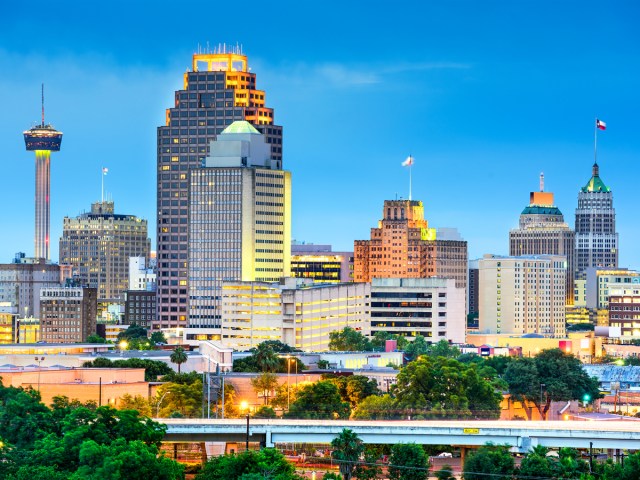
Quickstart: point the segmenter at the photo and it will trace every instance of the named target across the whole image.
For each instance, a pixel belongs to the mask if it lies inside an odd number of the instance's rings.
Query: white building
[[[146,265],[146,257],[129,257],[129,277],[128,290],[143,291],[156,291],[156,274],[154,269]]]
[[[237,350],[247,350],[266,340],[278,340],[293,347],[309,351],[322,351],[328,349],[329,333],[349,326],[369,336],[369,317],[370,285],[365,283],[315,284],[301,279],[287,278],[279,283],[257,282],[224,282],[222,290],[222,310],[221,343]]]
[[[565,277],[567,273],[567,264],[565,256],[529,256],[511,257],[491,255],[486,255],[479,262],[479,332],[494,334],[526,334],[533,333],[557,337],[565,335]]]
[[[277,282],[281,277],[290,275],[291,223],[290,172],[282,170],[282,161],[271,158],[271,146],[266,142],[265,137],[246,121],[236,121],[223,130],[210,145],[210,154],[204,167],[190,170],[189,195],[189,218],[188,283],[189,305],[185,341],[191,343],[201,340],[219,340],[222,317],[221,289],[223,281],[239,282],[246,281]],[[178,305],[159,304],[159,312],[177,310]],[[176,287],[188,285],[184,282]]]
[[[371,286],[371,336],[380,331],[412,337],[422,334],[428,342],[436,342],[446,340],[452,343],[464,343],[466,331],[466,300],[465,289],[456,287],[454,279],[431,277],[429,278],[373,278]]]
[[[586,307],[594,309],[608,309],[609,301],[609,297],[613,289],[617,290],[617,294],[624,294],[624,290],[638,290],[640,287],[640,272],[626,269],[606,269],[591,267],[586,269]]]

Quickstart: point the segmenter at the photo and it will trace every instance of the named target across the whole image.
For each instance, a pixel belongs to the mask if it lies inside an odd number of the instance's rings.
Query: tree
[[[439,480],[456,480],[456,478],[453,473],[453,470],[451,466],[447,464],[444,464],[441,469],[434,472],[434,476]]]
[[[422,446],[414,443],[400,443],[392,446],[391,454],[389,458],[389,478],[392,480],[426,480],[428,476],[428,458]]]
[[[167,383],[159,387],[157,394],[157,400],[153,402],[154,409],[159,409],[159,417],[168,417],[177,412],[182,417],[192,418],[199,417],[202,412],[202,382],[199,378],[196,382],[189,384]]]
[[[151,334],[150,339],[150,340],[153,345],[162,344],[166,344],[167,340],[163,332],[161,331],[156,331]]]
[[[339,394],[337,387],[332,382],[326,381],[320,381],[302,387],[298,393],[295,401],[291,403],[289,412],[285,415],[290,418],[327,419],[348,418],[350,412],[348,403],[343,402]]]
[[[586,394],[592,399],[600,398],[598,383],[595,378],[590,378],[583,369],[581,363],[575,356],[565,353],[559,349],[542,350],[535,358],[522,358],[510,363],[505,373],[504,378],[508,385],[509,391],[514,398],[534,405],[540,413],[541,417],[545,420],[552,401],[568,401],[582,398]]]
[[[397,382],[393,389],[397,402],[397,406],[408,414],[423,415],[429,418],[499,418],[501,394],[497,393],[490,381],[480,376],[476,364],[464,364],[453,359],[439,356],[433,357],[424,355],[402,368],[397,377]]]
[[[356,406],[351,415],[351,418],[355,420],[382,420],[398,418],[399,414],[395,399],[394,399],[388,394],[380,396],[376,395],[372,395],[364,399]]]
[[[463,467],[463,476],[465,480],[485,480],[493,475],[500,476],[512,476],[514,469],[514,461],[506,446],[496,446],[491,444],[487,444],[469,455],[465,460]]]
[[[87,339],[86,343],[104,344],[106,343],[106,339],[96,334],[92,334],[87,337]]]
[[[273,372],[277,371],[280,364],[280,360],[278,356],[273,349],[268,343],[264,342],[259,344],[254,354],[256,366],[258,367],[258,371],[263,372]]]
[[[145,381],[157,381],[158,377],[164,375],[174,372],[168,364],[162,361],[134,358],[123,360],[119,360],[111,361],[109,358],[99,357],[92,361],[84,362],[82,366],[88,368],[145,368]]]
[[[326,370],[330,368],[330,364],[328,360],[319,360],[317,363],[317,368],[320,369]]]
[[[228,480],[245,479],[302,480],[300,476],[296,475],[294,467],[280,452],[273,448],[265,448],[258,451],[249,450],[238,454],[227,454],[213,457],[207,461],[202,470],[195,478],[199,480]]]
[[[347,377],[330,374],[323,374],[322,379],[333,382],[337,387],[343,401],[349,402],[353,408],[365,398],[373,395],[377,395],[381,393],[378,388],[376,380],[367,377],[362,375],[352,375]]]
[[[346,327],[341,330],[335,331],[329,333],[329,349],[333,351],[364,351],[371,350],[371,345],[368,339],[360,332],[350,327]]]
[[[263,405],[257,409],[256,410],[252,416],[255,418],[268,419],[272,419],[277,417],[275,410],[272,407]]]
[[[118,342],[125,340],[125,341],[129,341],[133,339],[147,339],[147,330],[141,326],[133,323],[125,330],[120,332],[117,337]]]
[[[185,349],[181,347],[177,347],[170,355],[170,362],[177,364],[178,368],[178,374],[181,370],[181,364],[186,363],[188,359]]]
[[[406,355],[413,360],[419,357],[419,356],[427,353],[429,346],[425,339],[422,335],[417,335],[414,340],[408,343],[404,350]]]
[[[548,450],[545,446],[538,445],[533,450],[524,457],[517,471],[517,476],[520,476],[524,478],[533,477],[537,477],[550,478],[555,476],[555,466],[547,456]]]
[[[147,417],[152,417],[151,407],[147,399],[140,395],[133,396],[127,393],[122,396],[120,400],[119,409],[122,410],[133,410],[137,411],[141,415]]]
[[[361,439],[350,429],[344,428],[340,434],[330,442],[333,449],[333,457],[339,464],[339,470],[344,480],[350,480],[353,475],[356,465],[361,455],[364,451],[364,445]]]
[[[269,405],[269,398],[271,397],[271,393],[275,390],[278,385],[278,379],[277,375],[268,372],[264,372],[250,380],[252,386],[257,396],[260,396],[262,393],[264,405]]]
[[[382,467],[377,463],[380,456],[379,449],[367,444],[364,451],[364,461],[357,463],[353,475],[357,480],[374,480],[383,474]]]

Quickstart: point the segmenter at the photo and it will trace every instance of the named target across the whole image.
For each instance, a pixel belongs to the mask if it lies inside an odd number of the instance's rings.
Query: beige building
[[[406,279],[392,278],[383,279],[373,278],[371,286],[371,334],[378,332],[386,332],[414,338],[419,335],[423,336],[428,343],[435,343],[441,340],[446,340],[452,343],[464,343],[466,330],[465,297],[464,289],[457,287],[454,279],[433,278],[410,278]]]
[[[279,283],[253,282],[224,282],[222,292],[223,314],[221,330],[222,343],[237,350],[247,350],[266,340],[279,340],[296,348],[313,351],[328,350],[329,333],[349,326],[366,335],[370,335],[369,320],[370,286],[365,283],[311,284],[300,279],[287,278]]]
[[[435,276],[455,279],[457,287],[466,291],[467,281],[467,244],[454,229],[444,229],[438,230],[430,228],[424,216],[424,206],[421,201],[403,200],[385,200],[382,218],[378,223],[378,227],[371,229],[370,240],[356,240],[354,244],[354,282],[369,282],[374,278],[426,278]]]
[[[536,334],[561,338],[566,333],[565,317],[566,258],[562,256],[533,256],[511,257],[485,255],[479,262],[479,333],[508,334]]]
[[[509,248],[511,256],[540,255],[561,255],[565,257],[567,264],[567,274],[565,278],[565,284],[566,304],[570,305],[574,303],[575,249],[575,233],[564,220],[562,213],[555,205],[553,193],[543,191],[543,181],[541,176],[541,192],[530,192],[530,202],[520,215],[519,228],[511,230],[509,234]]]
[[[251,281],[274,282],[290,274],[291,220],[291,173],[282,169],[282,161],[273,158],[265,136],[246,121],[236,121],[222,131],[210,146],[210,153],[203,168],[190,170],[189,208],[188,281],[176,286],[176,291],[187,285],[189,293],[188,326],[185,330],[185,341],[192,343],[203,340],[218,340],[222,317],[221,292],[223,281]],[[159,304],[160,319],[165,311],[178,312],[179,304],[167,306]]]
[[[99,405],[107,405],[117,408],[123,396],[127,394],[134,396],[139,395],[147,399],[149,395],[149,383],[144,380],[144,369],[116,368],[41,368],[36,367],[20,369],[0,369],[0,374],[4,386],[31,388],[39,391],[44,404],[50,405],[56,396],[65,396],[72,400],[78,400],[82,402],[92,401]]]
[[[97,313],[96,288],[75,287],[42,288],[40,295],[40,306],[41,310],[40,325],[40,340],[49,343],[71,343],[86,342],[88,336],[96,333]]]
[[[99,303],[124,303],[124,291],[128,289],[129,257],[149,257],[150,249],[150,242],[147,231],[147,221],[132,215],[115,214],[113,201],[104,201],[91,204],[91,211],[75,217],[65,217],[63,221],[63,233],[60,239],[60,262],[72,265],[74,274],[81,284],[97,289]]]

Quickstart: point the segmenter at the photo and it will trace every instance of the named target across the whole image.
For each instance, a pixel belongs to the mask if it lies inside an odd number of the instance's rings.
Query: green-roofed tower
[[[565,257],[567,271],[565,287],[566,303],[572,306],[574,297],[574,260],[575,236],[574,232],[565,221],[562,213],[554,203],[554,193],[544,191],[544,174],[540,175],[540,191],[530,193],[530,202],[521,213],[519,221],[519,227],[510,231],[509,236],[510,256],[539,255],[561,255]]]
[[[615,226],[615,210],[613,206],[613,195],[610,189],[600,177],[598,163],[593,164],[591,177],[585,186],[580,189],[578,196],[578,207],[575,212],[576,250],[576,266],[578,278],[585,278],[587,269],[591,267],[618,268],[618,237]]]

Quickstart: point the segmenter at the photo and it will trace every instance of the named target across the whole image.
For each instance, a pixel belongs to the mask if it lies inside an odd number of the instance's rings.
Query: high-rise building
[[[479,332],[493,334],[536,334],[561,338],[566,333],[565,310],[566,261],[564,256],[539,255],[509,257],[493,255],[485,255],[479,262]]]
[[[88,337],[96,332],[97,302],[97,293],[96,288],[76,287],[43,288],[40,293],[40,308],[41,312],[40,325],[40,340],[49,343],[73,343],[86,342]]]
[[[60,262],[73,266],[74,278],[82,285],[97,289],[99,303],[117,303],[124,304],[124,291],[128,289],[129,258],[141,256],[148,259],[150,250],[150,240],[148,236],[147,221],[134,216],[114,213],[114,201],[102,201],[91,204],[91,212],[81,214],[76,217],[65,217],[63,221],[63,232],[60,241]]]
[[[23,132],[27,151],[35,151],[35,253],[35,258],[50,260],[50,153],[59,151],[63,134],[49,124],[45,124],[44,109],[44,89],[42,99],[42,119],[41,124]]]
[[[576,237],[575,250],[577,275],[582,279],[586,274],[586,270],[590,267],[613,269],[618,268],[618,236],[615,225],[615,210],[613,206],[613,194],[599,176],[599,167],[596,162],[592,168],[592,176],[589,181],[580,191],[578,195],[578,207],[575,213],[575,229]]]
[[[223,281],[251,281],[276,282],[282,277],[290,275],[291,223],[291,173],[282,169],[282,161],[271,157],[272,150],[265,137],[247,121],[236,121],[219,134],[210,146],[210,153],[203,167],[190,170],[189,206],[188,281],[179,281],[179,286],[186,286],[189,292],[188,317],[185,339],[189,341],[208,339],[219,339],[222,314],[221,307],[221,290]],[[180,303],[159,306],[161,313],[171,313]]]
[[[468,276],[467,299],[468,327],[473,328],[477,328],[479,311],[479,270],[478,259],[469,261]]]
[[[434,278],[373,278],[371,284],[371,336],[380,331],[412,337],[423,336],[428,343],[435,343],[441,340],[446,340],[452,343],[464,343],[466,334],[465,297],[464,289],[456,286],[454,279]]]
[[[139,325],[145,328],[151,328],[156,318],[156,278],[155,269],[150,266],[147,269],[147,259],[144,257],[131,257],[129,260],[129,288],[125,293],[124,323],[128,325],[135,324]]]
[[[0,264],[0,302],[7,302],[17,309],[17,313],[20,318],[39,317],[40,313],[40,290],[45,287],[52,287],[60,285],[60,269],[58,265],[49,263],[43,258],[26,258],[23,253],[18,253],[12,263]]]
[[[256,74],[250,71],[246,57],[238,47],[229,49],[223,46],[211,52],[193,54],[192,68],[184,74],[184,87],[175,92],[174,105],[166,111],[166,124],[157,129],[157,184],[158,314],[158,321],[154,328],[186,327],[189,306],[188,279],[188,211],[189,169],[202,167],[209,150],[210,143],[224,129],[236,120],[246,120],[264,135],[271,148],[270,159],[282,161],[282,127],[274,124],[274,110],[265,106],[265,91],[256,89]]]
[[[383,211],[383,218],[378,223],[378,228],[372,228],[370,240],[356,240],[354,244],[354,282],[370,282],[374,278],[424,278],[436,276],[446,278],[454,278],[457,288],[467,289],[467,242],[461,239],[454,229],[443,229],[438,231],[428,226],[428,222],[424,218],[424,207],[422,201],[408,200],[385,200]]]
[[[609,297],[614,289],[620,291],[621,288],[625,290],[619,293],[623,295],[636,290],[640,289],[640,271],[625,269],[611,269],[590,267],[585,271],[586,281],[586,292],[585,299],[587,308],[598,310],[607,310],[609,307]]]
[[[291,274],[293,277],[313,280],[314,282],[327,283],[341,283],[353,281],[353,267],[354,259],[353,252],[338,252],[332,251],[331,245],[302,244],[294,242],[291,247]]]
[[[575,233],[564,220],[563,214],[554,203],[554,195],[550,192],[544,192],[543,176],[541,175],[540,192],[531,192],[529,205],[521,212],[518,229],[512,229],[509,234],[509,251],[511,256],[540,255],[561,255],[566,258],[567,270],[565,292],[567,305],[574,305],[574,279],[575,263],[574,259]]]

